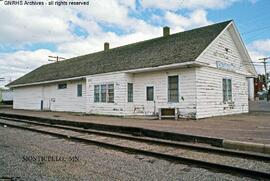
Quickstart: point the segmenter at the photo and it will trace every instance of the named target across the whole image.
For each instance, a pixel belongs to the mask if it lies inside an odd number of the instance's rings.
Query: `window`
[[[146,95],[147,101],[153,101],[154,99],[154,87],[153,86],[150,86],[146,87]]]
[[[113,103],[114,101],[114,84],[108,84],[108,101],[109,103]]]
[[[106,102],[106,85],[101,85],[101,102]]]
[[[179,77],[178,75],[176,76],[169,76],[168,79],[168,102],[179,102]]]
[[[223,79],[223,101],[224,103],[229,102],[233,101],[232,100],[232,86],[231,79]]]
[[[77,97],[82,97],[82,84],[78,84],[77,87]]]
[[[133,102],[133,83],[128,83],[128,102]]]
[[[94,88],[94,102],[100,102],[100,95],[99,97],[100,91],[100,85],[95,85]]]
[[[65,83],[60,83],[62,84],[58,84],[58,89],[66,89],[67,88],[67,84]]]
[[[114,101],[114,84],[104,84],[100,85],[95,85],[94,88],[94,102],[106,102],[113,103]]]

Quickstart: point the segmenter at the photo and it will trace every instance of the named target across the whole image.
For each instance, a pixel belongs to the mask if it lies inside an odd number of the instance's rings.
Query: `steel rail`
[[[171,155],[163,153],[145,150],[130,147],[117,145],[116,144],[106,143],[101,141],[91,140],[83,138],[60,133],[51,132],[43,130],[36,129],[29,127],[22,126],[6,123],[0,122],[0,125],[7,125],[7,126],[36,132],[67,139],[74,141],[76,141],[95,145],[109,148],[117,150],[124,152],[127,152],[136,154],[140,154],[153,157],[160,159],[168,160],[174,162],[181,163],[194,166],[222,172],[227,173],[245,176],[252,178],[270,179],[270,173],[263,172],[237,167],[210,162],[194,159]]]
[[[198,151],[208,153],[212,153],[221,155],[232,156],[243,158],[256,160],[263,161],[270,161],[270,155],[252,153],[248,152],[232,150],[227,150],[219,148],[208,147],[204,146],[195,145],[177,142],[173,142],[149,138],[145,138],[137,137],[126,135],[114,133],[108,133],[110,132],[92,130],[80,128],[69,126],[64,126],[52,124],[36,122],[34,121],[22,120],[24,119],[11,118],[0,116],[0,119],[4,119],[12,121],[25,123],[32,124],[49,127],[69,130],[83,133],[94,134],[103,136],[107,136],[111,137],[124,139],[149,143],[155,144],[180,148]]]

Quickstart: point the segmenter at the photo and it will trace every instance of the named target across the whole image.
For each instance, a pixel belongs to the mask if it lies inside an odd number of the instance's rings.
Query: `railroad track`
[[[164,141],[164,140],[133,136],[122,134],[86,129],[75,127],[59,125],[54,125],[22,119],[9,118],[0,116],[0,125],[38,132],[72,140],[114,149],[125,152],[140,154],[185,164],[209,169],[221,172],[250,177],[253,178],[270,179],[270,156],[262,154],[258,154],[246,152],[221,149],[222,148],[215,148],[171,141]]]

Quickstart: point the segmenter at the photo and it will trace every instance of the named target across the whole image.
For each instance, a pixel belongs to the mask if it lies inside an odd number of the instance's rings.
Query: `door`
[[[51,107],[51,98],[53,94],[52,86],[48,86],[50,85],[46,86],[43,86],[43,94],[42,98],[43,102],[43,110],[47,111],[51,111],[52,110]]]
[[[49,111],[51,106],[50,105],[50,98],[45,98],[43,101],[43,110],[45,110]]]
[[[150,86],[146,86],[145,93],[146,97],[145,95],[146,102],[145,107],[145,115],[155,115],[156,113],[156,108],[155,93],[155,87],[152,85],[148,85]]]

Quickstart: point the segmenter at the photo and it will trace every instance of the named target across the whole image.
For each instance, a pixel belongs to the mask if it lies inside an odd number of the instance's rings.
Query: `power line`
[[[261,62],[250,62],[253,63],[263,63]],[[270,62],[266,62],[266,63],[270,63]],[[257,59],[260,60],[262,59]]]
[[[259,28],[246,32],[243,32],[242,35],[246,35],[251,33],[264,30],[270,28],[270,26],[267,26]]]
[[[248,63],[240,63],[243,65],[247,65],[256,64],[260,64],[261,66],[261,63],[264,63],[262,62],[252,62]],[[270,65],[270,62],[267,62],[265,63]],[[262,65],[262,66],[263,66],[264,65]],[[268,65],[267,64],[267,66],[268,66]]]
[[[268,30],[266,29],[263,30],[258,32],[253,32],[256,34],[251,33],[246,35],[247,38],[245,39],[248,41],[256,38],[265,34],[266,33],[268,33]]]
[[[247,25],[252,23],[253,25],[255,21],[258,22],[259,22],[259,20],[261,21],[262,19],[269,18],[270,14],[268,11],[267,13],[263,14],[261,12],[261,15],[253,15],[253,17],[247,18],[243,20],[239,20],[241,21],[238,23],[240,26],[244,26],[246,27]],[[245,21],[244,22],[244,23],[241,22]]]
[[[261,19],[263,17],[270,15],[270,14],[267,7],[265,7],[265,10],[261,9],[262,10],[258,13],[249,14],[252,16],[248,17],[242,18],[240,20],[242,23],[243,21],[246,22],[255,21],[253,20]]]

